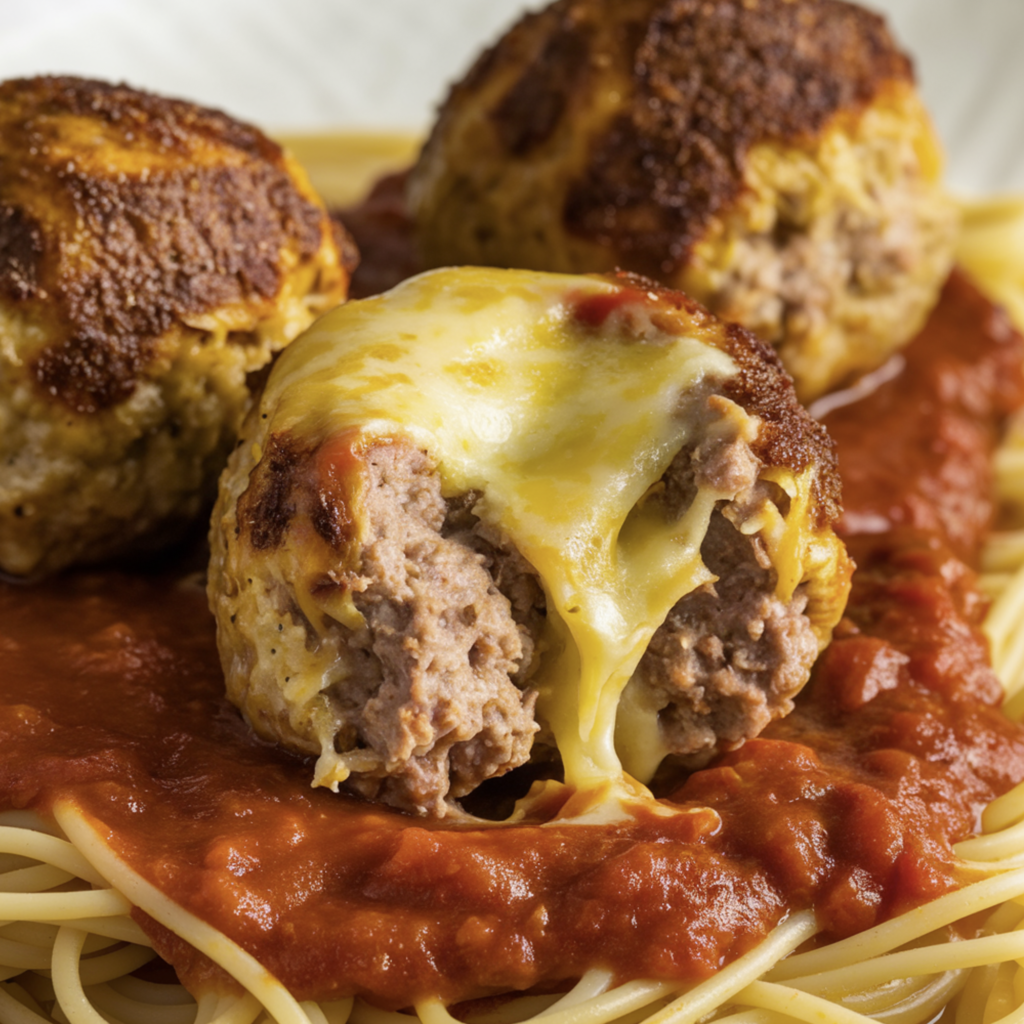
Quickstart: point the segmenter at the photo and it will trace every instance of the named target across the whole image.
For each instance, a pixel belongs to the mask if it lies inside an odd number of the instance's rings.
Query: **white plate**
[[[342,129],[424,130],[449,81],[461,74],[477,51],[523,10],[539,5],[521,0],[0,0],[0,78],[61,71],[115,79],[216,106],[277,132]],[[916,57],[922,87],[948,149],[950,181],[958,189],[976,194],[1024,187],[1024,0],[875,0],[874,5],[889,13],[899,39]]]

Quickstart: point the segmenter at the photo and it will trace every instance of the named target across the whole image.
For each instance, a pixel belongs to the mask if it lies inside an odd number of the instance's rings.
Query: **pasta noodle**
[[[1024,783],[988,805],[981,834],[956,846],[967,885],[844,941],[795,953],[815,932],[813,913],[792,914],[760,945],[703,983],[688,988],[664,982],[635,981],[613,986],[609,972],[591,969],[567,994],[521,996],[473,1014],[473,1024],[511,1024],[530,1019],[549,1024],[688,1024],[711,1019],[723,1024],[784,1024],[789,1021],[853,1024],[871,1019],[903,1024],[931,1021],[942,1009],[954,1024],[1004,1024],[1024,1018]],[[180,907],[118,860],[86,817],[69,804],[57,804],[54,826],[20,810],[0,814],[0,1023],[7,1024],[209,1024],[410,1024],[411,1014],[378,1009],[360,999],[301,1004],[242,948]],[[983,557],[984,585],[994,600],[985,624],[995,668],[1007,691],[1006,712],[1017,719],[1024,715],[1024,419],[1013,425],[997,460],[998,491],[1007,511],[1005,527],[993,535]],[[1024,327],[1024,198],[965,205],[960,260]],[[155,957],[148,939],[129,914],[134,905],[198,948],[234,978],[241,992],[207,993],[196,1002],[181,985],[153,982],[133,974]],[[438,1000],[426,1000],[414,1008],[421,1024],[453,1024],[455,1019]],[[973,938],[957,937],[956,924],[974,921]]]

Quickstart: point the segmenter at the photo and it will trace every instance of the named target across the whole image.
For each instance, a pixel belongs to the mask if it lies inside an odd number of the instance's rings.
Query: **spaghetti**
[[[590,969],[568,993],[521,996],[497,1005],[468,1006],[458,1019],[500,1024],[538,1017],[546,1024],[597,1024],[644,1019],[651,1024],[685,1024],[710,1014],[730,1024],[793,1021],[925,1021],[950,1004],[958,1024],[1024,1019],[1020,960],[1024,951],[1024,813],[1024,786],[1018,786],[987,806],[983,834],[956,845],[965,885],[847,938],[799,953],[816,931],[813,916],[804,911],[787,917],[758,945],[703,982],[683,984],[645,980],[614,984],[611,972]],[[55,802],[52,822],[17,810],[0,815],[0,891],[0,1019],[5,1024],[98,1024],[103,1019],[129,1024],[244,1024],[264,1020],[287,1024],[408,1024],[409,1014],[379,1009],[358,998],[326,1002],[299,1001],[235,942],[182,907],[137,873],[110,844],[102,826],[73,801]],[[1024,534],[1013,533],[1016,499],[1013,456],[1024,450],[1024,432],[1015,427],[997,460],[999,491],[1007,507],[1006,529],[995,535],[984,553],[985,587],[996,598],[986,623],[996,669],[1007,690],[1007,714],[1017,715],[1024,674],[1018,641],[1024,608]],[[131,916],[133,906],[201,950],[232,979],[213,986],[196,1003],[179,985],[159,984],[133,974],[153,958],[152,940]],[[992,291],[1005,300],[1013,280],[1006,268],[1024,267],[1024,247],[1000,243],[1000,278],[992,277]],[[437,999],[422,999],[415,1006],[422,1024],[450,1024],[453,1017]],[[976,222],[969,210],[964,245],[964,264],[982,276],[970,258]],[[999,216],[1021,217],[1022,206],[1003,205]],[[996,216],[981,217],[990,244]]]

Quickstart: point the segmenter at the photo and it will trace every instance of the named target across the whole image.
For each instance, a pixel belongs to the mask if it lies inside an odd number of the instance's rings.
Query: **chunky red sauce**
[[[107,574],[82,575],[30,589],[0,585],[0,806],[47,808],[58,797],[71,798],[94,818],[130,866],[247,948],[300,998],[356,992],[395,1007],[432,992],[450,1000],[561,981],[599,964],[621,976],[698,979],[752,947],[791,909],[813,907],[828,936],[847,935],[956,886],[951,844],[974,828],[982,805],[1024,777],[1024,730],[1004,719],[978,624],[984,606],[966,563],[990,517],[987,464],[1000,415],[1021,400],[1020,347],[994,311],[962,280],[954,277],[931,324],[913,345],[904,376],[831,418],[849,488],[844,529],[860,564],[850,611],[792,716],[676,787],[669,798],[693,812],[668,818],[642,814],[623,825],[473,828],[420,820],[308,787],[311,765],[256,740],[224,699],[205,597],[195,585]],[[217,976],[210,963],[146,918],[158,948],[194,987]]]

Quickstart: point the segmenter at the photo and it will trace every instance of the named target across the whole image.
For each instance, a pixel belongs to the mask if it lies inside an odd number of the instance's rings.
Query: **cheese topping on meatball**
[[[682,634],[669,620],[698,591],[711,600],[727,557],[708,559],[705,540],[723,528],[760,575],[761,597],[799,627],[771,679],[763,681],[755,730],[785,710],[842,610],[850,568],[827,522],[834,513],[831,449],[795,401],[776,363],[743,331],[725,327],[688,300],[642,281],[461,268],[421,275],[382,297],[349,304],[324,318],[281,356],[225,478],[214,522],[211,591],[230,694],[260,730],[319,756],[315,781],[332,787],[354,775],[358,785],[422,812],[527,759],[533,741],[558,748],[568,784],[583,791],[630,774],[646,781],[666,753],[709,755],[720,737],[662,725],[662,711],[680,696],[658,683],[655,663],[638,672],[655,635],[666,628],[678,648]],[[643,696],[630,702],[630,730],[616,738],[616,710],[631,678]],[[741,730],[721,737],[727,746],[743,740],[754,720],[740,711]],[[472,725],[449,711],[473,691]],[[389,686],[403,696],[382,700]]]

